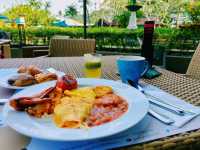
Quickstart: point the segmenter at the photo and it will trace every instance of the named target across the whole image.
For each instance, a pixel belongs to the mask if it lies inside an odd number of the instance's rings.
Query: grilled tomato
[[[63,76],[57,80],[56,87],[61,89],[64,90],[69,90],[76,89],[78,86],[77,80],[72,76],[70,75],[65,75]]]

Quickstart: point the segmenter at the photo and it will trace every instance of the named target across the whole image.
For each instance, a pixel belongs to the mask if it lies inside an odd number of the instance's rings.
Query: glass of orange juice
[[[102,63],[101,61],[102,57],[101,59],[102,55],[100,54],[85,54],[84,57],[84,61],[85,61],[84,65],[84,69],[85,77],[88,78],[101,78],[102,71],[101,69]]]

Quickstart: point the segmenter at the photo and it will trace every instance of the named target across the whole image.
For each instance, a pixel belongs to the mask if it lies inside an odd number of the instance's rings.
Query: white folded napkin
[[[196,114],[191,114],[189,113],[183,116],[180,116],[169,111],[159,107],[155,105],[151,105],[151,106],[155,111],[165,115],[171,118],[175,121],[172,125],[176,126],[177,127],[181,127],[200,114],[200,108],[198,107],[196,107],[186,102],[185,101],[178,98],[154,86],[147,84],[143,82],[140,82],[140,83],[145,91],[147,93],[154,96],[167,103],[169,103],[173,105],[177,106],[185,110],[187,110]]]

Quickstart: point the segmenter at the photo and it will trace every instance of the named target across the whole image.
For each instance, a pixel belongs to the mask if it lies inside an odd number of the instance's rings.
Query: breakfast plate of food
[[[20,66],[19,68],[5,69],[0,70],[0,86],[5,88],[14,89],[23,89],[32,86],[36,84],[40,84],[45,82],[55,80],[57,79],[57,75],[54,73],[46,72],[39,68],[33,65],[29,65],[31,66]]]
[[[139,92],[137,90],[130,86],[116,81],[101,79],[80,78],[76,79],[72,76],[68,75],[64,75],[56,81],[52,81],[32,86],[22,90],[12,97],[9,102],[5,106],[3,112],[7,125],[20,133],[31,137],[48,140],[65,141],[77,141],[97,139],[113,135],[128,129],[132,127],[142,120],[147,113],[149,104],[145,97]]]

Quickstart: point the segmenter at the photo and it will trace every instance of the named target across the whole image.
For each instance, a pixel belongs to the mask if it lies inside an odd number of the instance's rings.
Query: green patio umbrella
[[[8,17],[1,15],[0,16],[0,20],[5,21],[3,22],[8,22],[9,21]]]
[[[0,20],[8,20],[8,18],[6,16],[0,15]]]

